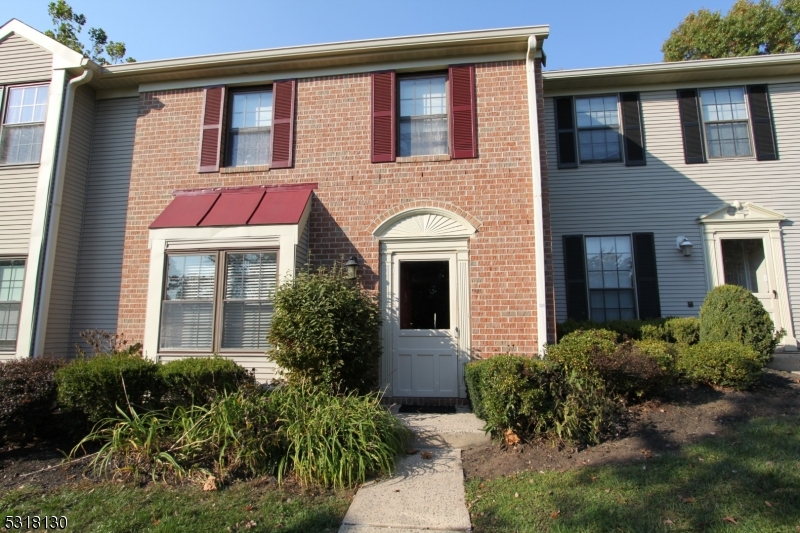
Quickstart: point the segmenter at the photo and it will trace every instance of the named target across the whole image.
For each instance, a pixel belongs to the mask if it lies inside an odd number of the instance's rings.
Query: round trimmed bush
[[[313,384],[367,391],[377,385],[377,372],[381,351],[379,332],[380,315],[377,303],[360,285],[344,278],[341,265],[330,268],[320,268],[315,271],[300,272],[290,281],[281,285],[276,291],[275,311],[268,337],[271,348],[267,356],[283,369],[288,380],[295,383],[305,382]]]
[[[762,357],[752,347],[731,341],[710,341],[682,347],[677,360],[677,369],[691,382],[730,387],[737,389],[746,389],[755,383],[760,376],[763,368]]]
[[[252,374],[232,360],[217,356],[212,357],[189,357],[168,362],[159,366],[158,375],[163,382],[166,394],[164,399],[167,403],[185,405],[210,403],[219,393],[232,392],[236,391],[243,386],[251,386],[255,384],[255,380]]]
[[[751,292],[742,287],[734,285],[724,285],[713,288],[707,295],[705,301],[700,310],[700,342],[728,341],[737,342],[751,347],[759,354],[762,365],[770,362],[781,335],[775,332],[773,322],[761,303]]]
[[[127,411],[128,402],[135,407],[155,407],[162,394],[162,383],[158,376],[158,364],[134,355],[122,354],[113,355],[100,355],[77,360],[56,372],[55,377],[58,387],[58,401],[64,407],[82,413],[90,422],[95,423],[105,418],[117,416],[117,406]]]
[[[547,359],[568,369],[576,371],[581,375],[588,374],[593,376],[597,373],[592,361],[594,356],[599,355],[611,356],[616,349],[617,333],[603,329],[592,329],[588,330],[580,330],[566,335],[555,345],[547,346]]]

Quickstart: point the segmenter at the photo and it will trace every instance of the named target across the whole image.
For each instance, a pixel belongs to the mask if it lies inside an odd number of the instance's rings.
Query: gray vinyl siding
[[[20,36],[13,34],[0,42],[0,85],[50,80],[52,76],[52,57],[51,53]]]
[[[89,329],[99,329],[116,332],[121,283],[122,261],[134,139],[138,105],[138,98],[97,100],[92,152],[89,170],[77,277],[72,315],[70,350],[74,351],[74,344],[80,342],[80,332]]]
[[[0,167],[0,255],[14,255],[27,256],[28,252],[31,228],[39,169],[38,165]]]
[[[260,354],[256,355],[223,355],[224,358],[233,360],[236,363],[249,371],[254,371],[255,377],[259,383],[268,383],[277,377],[277,370],[278,368],[276,364],[268,360],[265,354]],[[163,363],[167,363],[171,361],[182,359],[189,356],[171,355],[160,355],[158,360]]]
[[[647,163],[646,167],[625,167],[624,163],[589,164],[573,169],[557,169],[553,101],[549,97],[545,102],[546,139],[548,156],[554,254],[554,272],[558,321],[566,320],[566,304],[562,236],[571,234],[604,235],[654,232],[662,316],[696,316],[707,291],[700,227],[696,217],[720,208],[725,202],[750,201],[782,213],[791,221],[784,225],[784,247],[790,306],[796,332],[800,315],[800,227],[794,221],[800,220],[800,189],[797,176],[800,165],[800,83],[784,83],[769,86],[780,157],[780,161],[758,162],[754,158],[711,160],[706,164],[685,165],[677,99],[674,90],[642,92],[641,96]],[[688,237],[695,246],[692,257],[683,257],[676,248],[675,239],[681,235]]]
[[[87,176],[92,146],[92,138],[95,110],[94,90],[86,86],[81,86],[76,89],[67,156],[59,222],[55,246],[55,258],[44,347],[44,353],[59,356],[66,356],[69,350],[71,316],[75,289],[76,275],[87,184]]]

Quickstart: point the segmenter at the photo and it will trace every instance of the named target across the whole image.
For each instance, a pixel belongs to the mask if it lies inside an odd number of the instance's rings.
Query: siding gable
[[[37,45],[18,35],[12,34],[0,42],[0,85],[8,84],[50,80],[52,76],[52,54]]]

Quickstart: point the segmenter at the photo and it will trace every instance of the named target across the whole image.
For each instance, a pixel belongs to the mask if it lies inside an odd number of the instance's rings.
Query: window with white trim
[[[631,319],[637,318],[633,261],[630,235],[616,236],[585,237],[585,252],[586,250],[590,315],[591,320],[601,322],[609,320]]]
[[[20,316],[20,311],[25,269],[25,260],[20,258],[0,258],[0,351],[14,351],[16,347]]]
[[[607,95],[609,96],[575,97],[575,107],[580,163],[616,162],[622,159],[618,95]]]
[[[270,163],[270,139],[272,127],[273,111],[273,90],[257,90],[231,93],[231,119],[228,134],[228,166],[242,166],[265,165]]]
[[[399,84],[400,105],[399,122],[399,156],[449,154],[448,133],[447,92],[447,76],[441,75],[400,79]]]
[[[8,94],[0,138],[0,164],[23,164],[38,163],[41,155],[49,87],[45,85],[37,86],[13,87],[8,89]]]
[[[731,88],[706,89],[700,90],[701,107],[709,158],[734,157],[745,157],[752,156],[752,148],[750,138],[750,130],[745,92],[745,87],[729,87]]]
[[[272,321],[274,291],[277,284],[277,251],[219,251],[167,254],[159,343],[159,350],[199,353],[262,352],[267,348],[266,336]]]

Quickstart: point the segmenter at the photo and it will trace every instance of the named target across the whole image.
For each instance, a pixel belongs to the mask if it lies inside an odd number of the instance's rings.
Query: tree
[[[671,34],[662,46],[664,61],[674,61],[760,55],[800,51],[800,0],[780,0],[778,4],[774,4],[769,0],[737,0],[727,14],[723,16],[720,11],[711,11],[704,8],[689,14]]]
[[[82,14],[75,13],[72,7],[63,0],[58,0],[48,5],[48,12],[56,28],[43,32],[49,37],[102,65],[119,63],[123,61],[130,62],[136,62],[132,57],[125,58],[126,48],[123,42],[109,41],[106,32],[101,28],[90,28],[88,34],[91,45],[87,47],[81,42],[78,36],[86,22],[86,17]],[[108,59],[102,54],[106,53]]]

